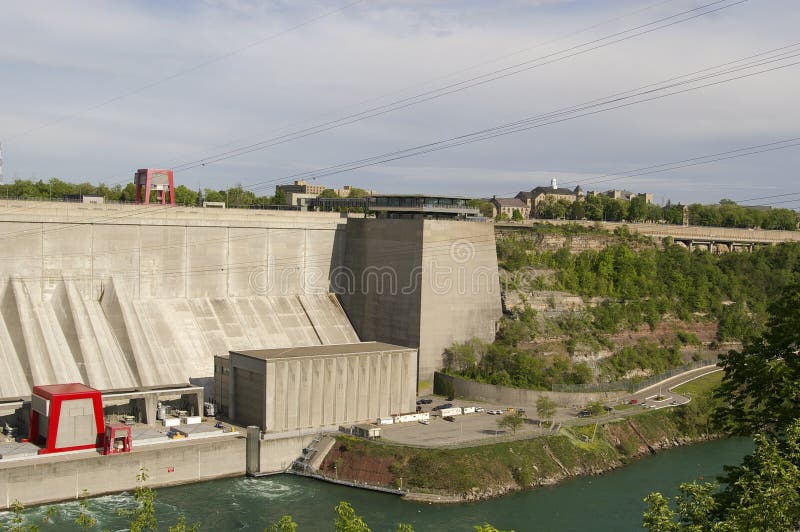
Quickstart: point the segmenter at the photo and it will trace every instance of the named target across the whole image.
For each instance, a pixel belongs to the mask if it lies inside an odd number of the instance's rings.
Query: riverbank
[[[713,406],[712,390],[718,384],[719,376],[710,376],[691,382],[693,400],[685,406],[645,412],[626,419],[610,421],[599,420],[593,425],[563,428],[556,434],[529,439],[461,449],[425,449],[386,442],[372,442],[340,435],[319,469],[324,475],[365,485],[388,487],[405,491],[407,499],[428,502],[465,502],[493,498],[517,491],[555,484],[570,478],[601,474],[618,468],[646,455],[670,448],[708,440],[720,436],[711,430],[709,419]]]

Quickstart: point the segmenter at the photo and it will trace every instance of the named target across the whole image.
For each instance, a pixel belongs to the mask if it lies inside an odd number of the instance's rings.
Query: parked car
[[[636,399],[630,399],[628,403],[628,404],[633,405],[637,404],[638,402],[638,400]]]
[[[422,419],[418,422],[424,425],[428,425],[430,424],[430,420],[426,419]]]
[[[604,409],[606,412],[610,412],[614,410],[613,409],[611,406],[606,405],[605,404]]]
[[[583,418],[589,417],[591,416],[591,412],[589,410],[585,409],[580,411],[579,411],[577,415],[578,417]]]
[[[481,407],[476,407],[475,410],[476,413],[481,413],[485,412],[485,408]]]
[[[446,416],[442,418],[446,421],[452,422],[455,422],[455,418],[452,416]]]
[[[444,409],[453,407],[452,403],[443,403],[445,404],[438,405],[431,410],[435,411],[442,410]]]
[[[434,401],[431,399],[420,399],[415,403],[418,405],[423,405],[430,404]]]
[[[495,410],[489,410],[488,413],[492,415],[501,415],[503,414],[502,410],[498,410],[494,409]]]

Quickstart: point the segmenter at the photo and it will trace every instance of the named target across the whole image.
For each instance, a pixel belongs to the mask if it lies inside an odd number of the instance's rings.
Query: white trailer
[[[394,418],[390,417],[382,417],[377,419],[377,424],[380,425],[390,425],[394,423]]]
[[[463,410],[463,414],[468,414],[475,413],[476,411],[476,407],[463,407],[462,412]]]
[[[398,423],[415,422],[430,419],[430,413],[426,412],[419,412],[421,413],[416,413],[398,414],[393,416],[394,423]]]
[[[462,413],[462,408],[458,407],[451,407],[453,408],[448,408],[440,410],[441,415],[444,419],[444,417],[461,415]]]

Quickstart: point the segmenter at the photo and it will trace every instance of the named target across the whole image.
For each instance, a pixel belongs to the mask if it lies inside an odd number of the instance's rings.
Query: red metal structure
[[[104,433],[104,423],[100,391],[94,389],[79,383],[34,386],[31,403],[30,442],[45,445],[38,454],[44,454],[84,449],[94,449],[101,445]]]
[[[150,204],[151,191],[155,192],[155,200],[159,202],[163,205],[169,203],[171,206],[175,204],[174,174],[172,170],[160,169],[138,169],[135,175],[134,182],[136,190],[136,204]]]
[[[132,438],[131,427],[127,425],[117,423],[115,424],[109,424],[105,426],[105,434],[103,446],[103,455],[132,452]]]

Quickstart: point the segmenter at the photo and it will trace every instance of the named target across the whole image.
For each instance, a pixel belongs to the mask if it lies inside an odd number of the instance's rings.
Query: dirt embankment
[[[628,419],[602,424],[562,429],[557,435],[464,449],[425,449],[340,437],[322,464],[320,472],[329,477],[371,485],[408,490],[408,498],[430,502],[461,502],[492,498],[515,491],[554,484],[571,477],[601,474],[659,450],[714,438],[702,423],[679,409],[666,409],[644,413]]]

